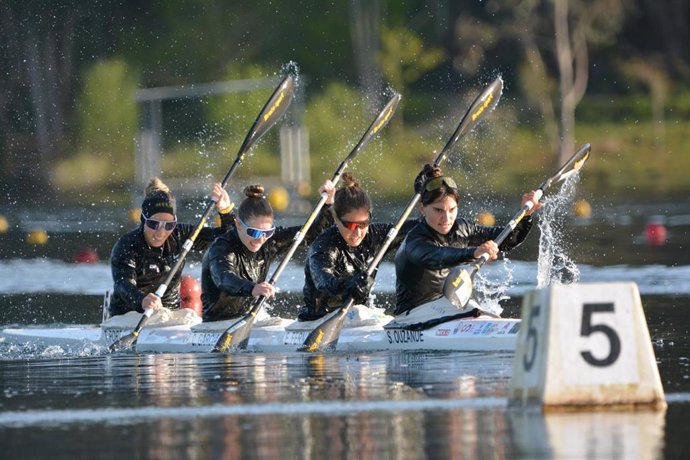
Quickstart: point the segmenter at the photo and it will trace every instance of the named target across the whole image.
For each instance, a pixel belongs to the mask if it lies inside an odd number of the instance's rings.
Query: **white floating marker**
[[[641,407],[664,408],[666,403],[653,349],[637,286],[633,283],[592,283],[588,284],[556,285],[531,291],[523,298],[521,327],[519,332],[509,396],[511,406],[538,405],[546,409],[602,406]]]

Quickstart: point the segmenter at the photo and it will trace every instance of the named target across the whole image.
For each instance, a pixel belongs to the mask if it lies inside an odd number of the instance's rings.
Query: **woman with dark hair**
[[[202,297],[204,321],[218,321],[238,317],[248,312],[255,298],[262,296],[272,298],[275,294],[275,287],[266,280],[270,264],[290,249],[296,234],[302,227],[275,227],[273,210],[264,195],[264,188],[260,185],[250,185],[243,190],[246,196],[237,212],[235,227],[216,240],[204,256],[202,262]],[[331,181],[327,180],[318,191],[329,195],[318,217],[305,236],[305,240],[309,243],[325,228],[332,223],[330,208],[335,190]]]
[[[189,238],[196,226],[192,224],[178,223],[176,215],[176,200],[167,186],[158,178],[152,178],[147,187],[141,208],[140,225],[120,238],[113,247],[111,254],[111,269],[114,282],[114,288],[110,299],[109,310],[111,316],[123,314],[133,310],[143,313],[144,309],[157,309],[163,307],[170,309],[178,309],[180,305],[180,279],[184,265],[175,274],[162,299],[156,296],[155,291],[165,279],[182,251],[182,244]],[[218,236],[224,233],[232,223],[231,213],[232,205],[227,193],[219,183],[215,183],[211,194],[221,218],[221,228],[202,228],[191,249],[203,250]]]
[[[359,186],[350,173],[344,173],[341,179],[342,185],[335,194],[333,209],[335,217],[335,225],[325,231],[313,242],[308,251],[305,267],[304,305],[300,310],[298,317],[299,321],[313,321],[344,305],[352,297],[356,304],[367,305],[374,279],[366,274],[368,266],[383,245],[389,230],[395,225],[386,223],[371,223],[372,203],[366,191]],[[391,243],[389,250],[397,247],[407,231],[415,225],[417,221],[409,221],[403,225],[400,232]]]
[[[499,251],[509,251],[524,241],[532,226],[532,213],[542,207],[538,202],[499,247],[493,240],[502,232],[503,227],[481,226],[467,219],[457,217],[460,199],[457,185],[452,178],[442,175],[440,168],[427,164],[415,181],[415,192],[421,194],[421,222],[410,231],[395,256],[396,278],[396,296],[395,321],[400,324],[415,323],[423,316],[443,317],[458,314],[459,310],[443,297],[443,286],[450,269],[462,263],[471,262],[487,253],[490,260],[496,260]],[[535,191],[522,195],[522,205],[533,199]]]

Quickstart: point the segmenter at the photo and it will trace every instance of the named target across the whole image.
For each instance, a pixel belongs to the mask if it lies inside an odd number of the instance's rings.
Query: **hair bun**
[[[262,184],[254,184],[246,187],[245,186],[244,193],[248,198],[256,198],[258,199],[263,198],[265,189]]]
[[[356,187],[359,185],[358,183],[354,178],[353,174],[349,172],[344,172],[341,177],[342,186],[343,188],[350,187]]]
[[[432,165],[427,163],[424,167],[423,173],[427,180],[430,180],[437,177],[441,177],[443,174],[441,168],[438,166]]]
[[[164,183],[163,183],[161,179],[157,177],[151,179],[145,189],[145,195],[147,196],[153,194],[157,192],[162,192],[167,194],[171,193],[169,187]]]

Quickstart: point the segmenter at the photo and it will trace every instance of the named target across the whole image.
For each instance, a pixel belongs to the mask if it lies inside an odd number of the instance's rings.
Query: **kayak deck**
[[[506,351],[514,351],[520,323],[519,319],[480,317],[451,320],[424,330],[416,331],[394,328],[385,328],[380,324],[372,324],[355,327],[343,327],[336,351],[421,350]],[[75,347],[91,344],[107,347],[117,339],[131,332],[132,328],[102,328],[97,325],[75,325],[60,327],[7,328],[0,331],[0,343],[20,345]],[[136,344],[135,352],[187,353],[192,352],[210,352],[226,327],[214,329],[177,325],[148,327],[141,331]],[[284,352],[297,351],[312,328],[300,329],[298,324],[290,320],[282,320],[273,324],[253,327],[246,350],[254,352]]]

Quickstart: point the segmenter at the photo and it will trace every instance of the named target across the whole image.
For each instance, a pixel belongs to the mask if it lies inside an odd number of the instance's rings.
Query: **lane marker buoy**
[[[589,283],[551,286],[528,292],[523,299],[522,322],[518,337],[512,378],[509,389],[509,398],[511,406],[537,405],[543,408],[588,408],[603,406],[663,408],[666,404],[656,361],[637,285],[633,283]]]

